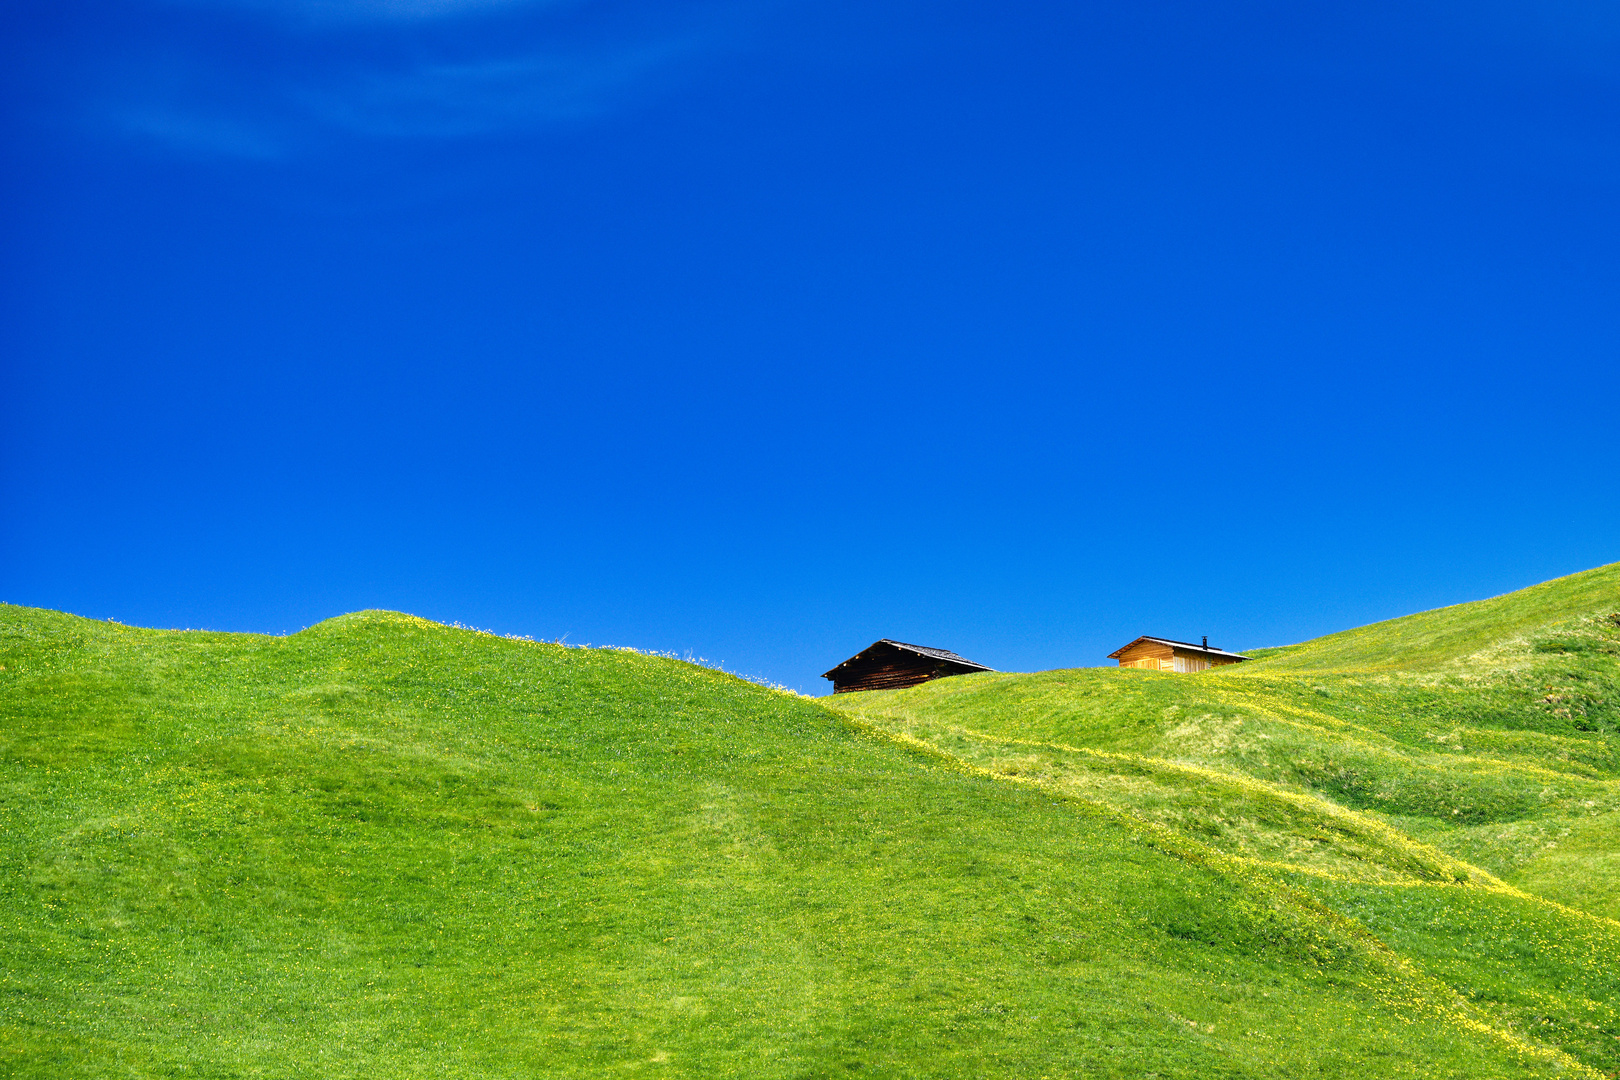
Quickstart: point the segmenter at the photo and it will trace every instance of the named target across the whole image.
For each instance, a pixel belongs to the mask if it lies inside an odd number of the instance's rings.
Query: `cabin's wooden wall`
[[[1144,668],[1150,670],[1172,670],[1174,655],[1172,647],[1152,642],[1141,642],[1122,652],[1119,658],[1120,667]]]
[[[1123,667],[1184,673],[1193,673],[1217,666],[1222,666],[1239,662],[1234,658],[1213,657],[1152,642],[1144,642],[1125,650],[1119,658],[1119,665]]]

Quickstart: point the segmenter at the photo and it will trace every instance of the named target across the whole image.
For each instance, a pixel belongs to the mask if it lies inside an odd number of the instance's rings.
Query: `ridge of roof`
[[[980,672],[994,672],[994,669],[967,659],[949,650],[907,643],[884,638],[861,650],[823,675],[822,678],[832,678],[839,669],[880,645],[886,645],[910,651],[919,655],[960,665]]]
[[[947,660],[987,671],[995,670],[965,658],[949,650],[900,642],[892,639],[882,639],[877,644],[888,644],[911,650],[930,657]]]

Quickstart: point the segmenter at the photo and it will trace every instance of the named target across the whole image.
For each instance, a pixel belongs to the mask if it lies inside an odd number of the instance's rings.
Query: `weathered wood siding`
[[[987,667],[975,663],[944,649],[914,645],[884,638],[823,675],[834,683],[834,693],[904,688],[943,677],[991,671]]]
[[[866,668],[841,675],[834,680],[834,693],[905,688],[956,673],[937,662],[919,658],[913,663],[899,660]]]

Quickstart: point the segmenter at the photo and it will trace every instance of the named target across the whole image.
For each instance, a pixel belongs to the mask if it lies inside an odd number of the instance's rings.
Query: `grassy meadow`
[[[1189,677],[1114,668],[958,677],[900,691],[806,699],[664,657],[505,639],[386,612],[358,612],[286,637],[144,630],[0,605],[0,1074],[20,1077],[1074,1077],[1600,1077],[1620,1070],[1620,565],[1511,594],[1277,649],[1252,663]]]

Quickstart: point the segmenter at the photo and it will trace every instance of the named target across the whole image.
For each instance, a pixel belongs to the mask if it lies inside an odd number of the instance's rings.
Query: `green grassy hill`
[[[1505,652],[1522,652],[1522,647],[1545,639],[1548,630],[1566,625],[1578,627],[1593,619],[1612,618],[1620,604],[1620,562],[1486,600],[1451,606],[1345,631],[1294,646],[1258,651],[1250,655],[1268,659],[1267,669],[1308,670],[1426,670],[1472,658],[1478,661],[1499,660]]]
[[[1256,662],[1193,676],[1105,668],[949,679],[904,691],[839,696],[831,705],[884,732],[953,757],[1027,788],[1058,793],[1103,807],[1303,893],[1375,936],[1420,971],[1490,1015],[1492,1025],[1552,1045],[1610,1076],[1620,1071],[1620,742],[1620,567],[1619,563],[1494,599],[1416,615],[1261,654]]]
[[[35,1077],[1149,1076],[1173,1077],[1604,1076],[1620,1070],[1620,836],[1616,799],[1620,578],[1613,566],[1503,598],[1295,646],[1249,665],[1193,677],[1101,669],[955,678],[904,691],[808,700],[665,658],[509,640],[377,611],[345,616],[285,638],[136,629],[27,608],[0,608],[0,1074]]]

